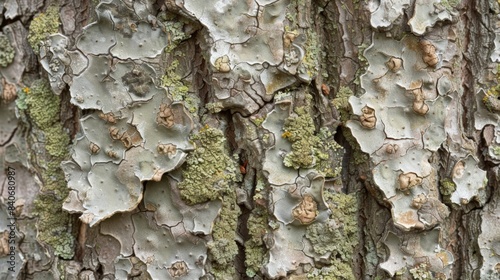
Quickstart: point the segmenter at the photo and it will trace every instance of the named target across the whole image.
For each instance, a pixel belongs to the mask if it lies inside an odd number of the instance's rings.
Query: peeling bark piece
[[[132,216],[132,218],[135,229],[133,236],[134,240],[134,251],[136,256],[147,265],[147,270],[153,279],[171,279],[171,271],[179,274],[180,279],[198,279],[205,274],[203,267],[206,256],[206,244],[202,239],[186,232],[181,236],[174,237],[170,229],[149,223],[152,217],[151,213],[137,213]],[[184,262],[186,269],[181,270],[179,269],[171,269],[175,264],[180,262]],[[186,274],[180,275],[181,272]]]
[[[119,180],[126,180],[119,172],[118,166],[113,164],[95,163],[88,174],[88,178],[91,188],[87,189],[83,202],[83,206],[86,210],[83,214],[91,219],[85,221],[92,226],[98,222],[109,217],[118,212],[130,211],[136,207],[142,197],[142,186],[138,179],[126,181],[126,185]],[[108,193],[114,193],[115,195],[110,197]]]
[[[399,1],[395,2],[387,0],[382,0],[380,1],[370,1],[370,11],[372,12],[371,17],[371,23],[372,27],[377,28],[390,28],[395,21],[401,16],[403,15],[403,10],[409,7],[411,1],[407,0]]]
[[[285,277],[291,271],[295,271],[300,265],[307,264],[313,264],[312,259],[306,256],[303,251],[303,245],[302,241],[306,228],[302,226],[288,225],[279,222],[279,227],[269,238],[273,240],[266,243],[273,244],[269,251],[269,260],[263,269],[267,276],[273,279],[280,277]]]
[[[472,156],[468,156],[468,157],[457,162],[453,170],[452,180],[456,185],[456,190],[452,193],[451,198],[452,202],[459,205],[464,204],[468,204],[474,197],[479,203],[484,203],[481,198],[484,197],[485,188],[487,183],[486,171],[479,169],[477,160]]]
[[[433,26],[440,21],[451,20],[451,15],[450,11],[445,8],[441,2],[445,2],[440,0],[416,0],[415,3],[414,10],[412,18],[408,22],[412,31],[415,35],[420,36],[424,34],[428,28]]]
[[[131,256],[133,253],[133,246],[134,242],[133,235],[135,229],[134,228],[131,217],[132,214],[130,212],[126,213],[118,213],[107,219],[100,224],[100,231],[102,234],[109,235],[115,238],[120,244],[120,254],[123,256]]]
[[[262,126],[270,131],[274,137],[274,146],[266,151],[265,159],[263,169],[268,175],[268,179],[271,184],[276,185],[290,184],[294,183],[296,176],[294,170],[284,166],[283,162],[283,158],[285,155],[283,151],[287,151],[291,150],[291,146],[290,142],[280,136],[282,134],[281,130],[285,123],[285,119],[290,116],[291,104],[289,100],[277,102],[277,107],[272,111],[268,115]]]
[[[428,272],[433,274],[442,274],[448,279],[450,272],[447,268],[453,263],[454,259],[452,253],[440,247],[440,228],[429,231],[426,235],[411,233],[398,233],[389,231],[385,234],[383,243],[386,245],[390,253],[389,258],[384,262],[380,264],[380,268],[386,271],[393,277],[397,272],[406,267],[417,267],[424,261],[428,264],[426,267]]]

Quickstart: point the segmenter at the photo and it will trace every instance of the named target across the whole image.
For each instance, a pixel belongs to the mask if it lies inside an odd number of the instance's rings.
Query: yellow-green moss
[[[23,106],[24,112],[33,125],[34,135],[41,135],[35,140],[40,147],[44,147],[44,151],[38,151],[37,156],[32,159],[38,167],[38,171],[41,176],[42,187],[41,192],[35,201],[35,213],[38,218],[37,222],[38,238],[41,242],[49,245],[54,248],[56,255],[67,259],[73,256],[74,237],[71,234],[71,219],[70,215],[62,210],[63,199],[68,195],[64,174],[59,164],[69,156],[68,147],[70,140],[68,135],[64,130],[60,120],[60,98],[52,93],[47,81],[43,80],[39,80],[34,82],[31,88],[25,88],[23,92],[25,96]]]
[[[47,37],[47,36],[58,32],[60,23],[59,14],[59,8],[56,6],[50,6],[45,13],[40,13],[34,17],[30,24],[28,37],[28,41],[31,46],[36,54],[40,53],[39,52],[39,43]]]
[[[15,55],[15,51],[6,35],[0,34],[0,67],[7,67],[13,60]]]
[[[325,277],[315,279],[355,279],[351,268],[354,249],[358,243],[357,206],[357,201],[356,194],[331,193],[325,192],[324,196],[332,212],[329,220],[323,223],[316,223],[307,227],[305,238],[311,241],[314,252],[320,255],[331,253],[330,258],[332,263],[328,268],[324,268],[320,270],[315,270],[309,277],[321,275]],[[328,278],[333,276],[337,278]]]
[[[61,123],[55,123],[54,126],[47,128],[44,132],[47,138],[47,142],[45,143],[45,147],[47,151],[51,156],[59,158],[64,158],[67,154],[67,148],[70,143],[70,140],[67,134],[65,133]]]

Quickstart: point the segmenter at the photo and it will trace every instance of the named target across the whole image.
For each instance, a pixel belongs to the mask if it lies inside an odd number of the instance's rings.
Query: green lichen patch
[[[349,88],[344,86],[341,86],[336,94],[335,98],[332,101],[333,106],[335,107],[340,114],[341,120],[344,124],[350,118],[351,112],[350,106],[348,101],[350,96],[354,95],[353,91]]]
[[[456,8],[461,2],[461,0],[443,0],[438,3],[443,6],[446,10],[451,12],[455,10],[456,10]]]
[[[493,146],[492,148],[492,152],[495,156],[500,157],[500,146]]]
[[[334,136],[332,132],[326,127],[322,127],[318,134],[319,139],[320,139],[318,147],[322,156],[321,156],[316,168],[320,172],[326,177],[331,178],[340,178],[342,170],[342,159],[344,155],[344,151],[343,147],[334,140]]]
[[[210,259],[214,261],[210,271],[217,279],[232,279],[232,277],[235,273],[234,263],[235,257],[238,253],[238,247],[236,243],[236,232],[238,224],[238,217],[240,214],[240,209],[236,202],[236,195],[234,191],[227,195],[222,198],[222,205],[220,213],[215,222],[212,233],[213,241],[208,242],[207,246],[208,248]]]
[[[178,185],[182,199],[189,204],[195,204],[217,199],[223,201],[219,215],[215,221],[212,232],[213,241],[209,242],[208,246],[210,257],[213,261],[213,265],[210,271],[217,279],[228,279],[235,273],[233,264],[234,258],[238,252],[238,248],[235,242],[238,217],[240,213],[239,207],[236,203],[236,193],[234,188],[234,184],[238,179],[236,165],[236,161],[229,156],[228,150],[225,145],[226,141],[222,131],[218,129],[205,126],[196,134],[191,137],[196,147],[194,151],[189,154],[186,160],[186,167],[183,172],[183,181]]]
[[[487,91],[485,95],[482,100],[487,110],[493,113],[500,113],[500,64],[497,65],[496,74],[496,85],[487,90]]]
[[[333,140],[333,134],[326,130],[320,130],[317,134],[312,114],[312,108],[311,104],[312,96],[307,94],[305,100],[305,105],[294,108],[294,113],[285,120],[284,131],[281,136],[291,142],[292,146],[291,152],[287,153],[283,161],[284,165],[295,169],[304,168],[311,168],[315,167],[327,177],[337,177],[340,173],[340,165],[332,164],[333,155],[338,152],[342,151],[342,147]]]
[[[210,102],[205,104],[205,107],[210,113],[215,114],[221,112],[224,107],[222,104],[222,102]]]
[[[165,71],[165,74],[161,78],[161,86],[168,88],[168,93],[174,102],[179,101],[183,101],[185,106],[191,114],[197,114],[200,100],[196,95],[190,94],[189,89],[189,83],[178,74],[176,70],[178,70],[179,66],[179,62],[177,59],[172,61]]]
[[[70,143],[70,140],[67,134],[65,133],[61,123],[57,123],[53,126],[48,128],[44,131],[46,136],[47,142],[45,143],[45,147],[49,155],[56,158],[61,159],[65,158],[68,155],[67,148]]]
[[[226,140],[222,131],[215,128],[208,127],[204,127],[196,134],[191,137],[196,146],[195,150],[189,154],[186,160],[186,167],[183,172],[183,181],[178,184],[182,199],[191,205],[221,198],[226,195],[235,192],[232,185],[237,179],[237,164],[229,155],[225,145]]]
[[[60,98],[51,92],[48,82],[44,80],[36,80],[30,88],[25,88],[21,91],[22,100],[18,103],[18,107],[33,125],[33,135],[39,135],[35,141],[38,146],[44,148],[32,158],[38,168],[42,184],[41,193],[35,201],[35,213],[38,218],[37,222],[38,240],[54,248],[55,254],[67,260],[73,256],[74,239],[70,229],[71,219],[70,215],[62,210],[63,199],[68,195],[64,174],[59,164],[69,156],[68,147],[70,140],[60,121]]]
[[[15,51],[11,44],[11,43],[7,37],[6,35],[0,34],[0,67],[7,67],[13,60],[15,55]]]
[[[284,161],[285,166],[295,168],[293,169],[306,168],[312,168],[318,163],[319,159],[326,155],[321,154],[318,148],[320,141],[319,137],[315,133],[316,130],[313,119],[311,115],[311,109],[310,102],[312,98],[310,95],[306,95],[306,105],[294,108],[295,115],[293,114],[285,120],[284,131],[281,136],[292,143],[292,151],[285,156]]]
[[[18,90],[16,100],[15,100],[17,108],[22,111],[27,109],[26,99],[27,95],[26,93],[30,91],[29,88],[25,87],[24,89],[20,90]]]
[[[493,113],[500,113],[500,84],[488,90],[483,98],[483,103],[487,109],[489,111]]]
[[[162,30],[167,33],[168,39],[168,44],[164,51],[168,53],[172,52],[179,44],[181,42],[191,37],[189,33],[184,30],[184,26],[188,23],[185,18],[167,11],[163,12],[163,11],[158,14],[157,18],[161,23]]]
[[[265,120],[265,117],[257,117],[255,118],[251,118],[250,120],[258,127],[260,127]]]
[[[454,193],[457,187],[453,180],[445,178],[445,179],[440,180],[439,189],[440,193],[444,196],[449,196]]]
[[[54,250],[55,254],[64,259],[72,259],[74,252],[74,246],[75,240],[68,227],[71,223],[71,219],[70,215],[62,210],[62,201],[59,199],[47,194],[40,194],[34,202],[35,207],[35,211],[38,216],[37,226],[38,234],[37,238],[43,243],[51,246]]]
[[[259,272],[265,261],[265,257],[266,251],[263,243],[263,239],[268,230],[268,214],[265,208],[261,207],[256,207],[252,212],[247,222],[248,231],[250,239],[245,242],[245,261],[246,273],[248,277],[253,277]]]
[[[58,96],[52,93],[49,85],[46,81],[38,80],[33,83],[32,87],[23,91],[26,93],[26,104],[28,108],[28,112],[30,117],[38,127],[42,130],[44,130],[51,127],[59,121],[59,117],[60,111],[59,107],[60,103],[60,100]]]
[[[332,261],[331,266],[324,267],[320,269],[315,268],[314,270],[307,275],[307,279],[316,280],[329,280],[333,279],[338,280],[353,280],[357,279],[353,275],[351,266],[347,263],[336,259]]]
[[[31,46],[36,54],[40,53],[39,52],[39,43],[45,39],[48,35],[53,34],[58,32],[60,23],[59,15],[59,11],[58,7],[54,6],[50,6],[44,14],[44,12],[40,13],[34,17],[31,23],[29,28],[28,41]]]
[[[427,264],[426,263],[422,263],[410,269],[409,270],[410,273],[412,277],[412,279],[417,280],[423,280],[432,279],[436,279],[433,275],[431,271],[429,269]]]
[[[330,254],[331,266],[334,270],[324,269],[314,272],[318,275],[326,273],[331,276],[340,277],[334,279],[354,279],[351,265],[355,247],[358,243],[357,208],[357,199],[355,194],[332,193],[326,192],[324,196],[332,212],[329,220],[324,223],[316,223],[311,225],[307,228],[305,237],[310,241],[314,252],[320,255]]]
[[[190,36],[183,31],[184,22],[180,21],[166,21],[162,24],[164,24],[166,32],[168,33],[169,43],[165,50],[167,53],[171,52],[177,47],[180,42],[185,40],[189,38]]]
[[[319,65],[319,57],[320,49],[318,39],[318,37],[316,33],[309,28],[306,33],[307,37],[305,44],[305,53],[304,57],[302,61],[302,65],[304,66],[307,76],[311,77],[311,78],[315,77],[318,73]]]

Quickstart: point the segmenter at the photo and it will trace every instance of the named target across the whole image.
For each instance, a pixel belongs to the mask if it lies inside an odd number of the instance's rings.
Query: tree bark
[[[280,0],[229,1],[209,0],[160,1],[144,0],[68,1],[0,0],[0,155],[1,181],[0,226],[0,279],[496,279],[500,278],[499,191],[500,138],[499,5],[496,1],[452,1],[436,0],[374,1]]]

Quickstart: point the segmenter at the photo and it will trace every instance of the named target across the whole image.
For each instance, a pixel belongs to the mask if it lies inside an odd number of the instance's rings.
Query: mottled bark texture
[[[166,0],[46,1],[0,0],[0,186],[0,279],[500,279],[499,187],[500,141],[500,56],[499,5],[496,1],[412,0],[391,1],[263,0]]]

